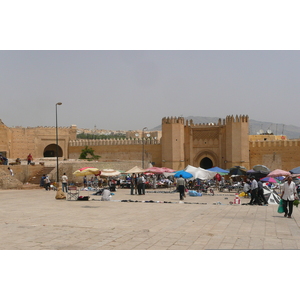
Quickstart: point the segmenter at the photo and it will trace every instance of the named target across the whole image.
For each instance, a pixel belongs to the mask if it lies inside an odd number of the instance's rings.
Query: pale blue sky
[[[59,125],[68,126],[74,124],[82,128],[114,129],[134,130],[146,127],[151,128],[159,125],[163,116],[203,116],[223,118],[227,115],[248,114],[250,118],[255,120],[298,125],[299,114],[298,103],[300,92],[300,51],[294,51],[0,51],[0,61],[1,119],[8,126],[52,126],[55,122],[55,102],[63,102],[62,106],[58,107]]]

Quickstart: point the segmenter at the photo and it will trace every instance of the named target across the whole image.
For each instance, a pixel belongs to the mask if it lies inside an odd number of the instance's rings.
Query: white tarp
[[[214,178],[217,173],[218,172],[209,171],[199,167],[197,168],[190,165],[188,165],[184,170],[189,173],[193,174],[193,178],[192,178],[189,180],[200,178],[198,179],[205,180],[209,180]]]

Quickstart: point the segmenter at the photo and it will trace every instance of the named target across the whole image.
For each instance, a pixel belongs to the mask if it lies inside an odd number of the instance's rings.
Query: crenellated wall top
[[[209,122],[211,123],[194,123],[193,119],[187,120],[186,120],[182,117],[164,117],[162,120],[162,124],[176,124],[180,123],[181,124],[185,124],[186,126],[197,127],[217,127],[231,123],[244,123],[249,122],[249,118],[248,115],[236,115],[235,118],[232,114],[231,116],[228,116],[224,119],[219,118],[217,123]]]
[[[287,147],[291,147],[300,146],[300,140],[269,140],[265,141],[249,141],[250,148],[251,147]]]
[[[184,118],[182,117],[164,117],[162,120],[162,124],[178,124],[176,123],[184,124]]]
[[[192,119],[188,122],[187,121],[187,125],[190,125],[192,127],[218,127],[222,125],[222,119],[219,119],[217,123],[209,122],[211,123],[196,123],[195,125]]]
[[[72,146],[92,146],[113,145],[130,145],[141,144],[139,145],[146,144],[160,144],[160,139],[150,138],[141,139],[143,138],[132,139],[128,138],[126,139],[81,139],[73,140],[69,141],[69,145]]]
[[[236,115],[235,118],[232,114],[231,116],[227,116],[226,118],[226,122],[227,124],[230,123],[248,122],[249,120],[249,119],[248,115],[238,115],[240,116]]]

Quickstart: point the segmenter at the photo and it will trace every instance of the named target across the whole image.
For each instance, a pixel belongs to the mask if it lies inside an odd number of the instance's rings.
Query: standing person
[[[251,205],[256,204],[260,204],[258,197],[258,184],[254,176],[253,178],[252,176],[251,181],[251,199],[249,204]]]
[[[288,176],[287,181],[283,184],[283,188],[282,192],[281,197],[283,201],[283,205],[285,213],[284,217],[286,217],[291,218],[291,217],[293,210],[293,201],[297,198],[297,194],[296,185],[292,180],[292,176]]]
[[[153,176],[153,189],[156,189],[157,187],[157,181],[155,173]]]
[[[135,185],[134,187],[135,191],[136,196],[138,193],[138,175],[135,175],[135,180],[134,178]]]
[[[33,158],[30,152],[29,155],[27,157],[27,163],[28,165],[31,164],[32,160],[33,162]]]
[[[9,166],[8,169],[10,172],[11,176],[15,176],[14,175],[13,171]]]
[[[40,181],[40,187],[43,187],[44,189],[45,185],[45,180],[46,176],[47,175],[43,174]]]
[[[136,176],[134,172],[131,177],[130,181],[131,195],[134,195],[135,183]]]
[[[50,189],[50,180],[48,175],[45,175],[44,184],[45,182],[44,186],[46,191],[49,191]]]
[[[220,174],[218,172],[215,177],[216,186],[218,189],[222,178]]]
[[[243,191],[246,195],[246,197],[249,197],[250,188],[250,184],[248,182],[248,178],[247,181],[244,182],[243,187]]]
[[[180,200],[184,200],[185,190],[185,181],[183,177],[182,176],[181,174],[180,176],[177,180],[177,186],[180,197]]]
[[[142,175],[142,194],[145,195],[145,191],[146,181],[145,177]]]
[[[86,187],[87,187],[87,178],[85,175],[83,178],[83,186]]]
[[[63,173],[62,180],[62,191],[67,193],[68,191],[68,178],[66,174],[67,173]]]
[[[8,159],[4,156],[1,154],[0,157],[1,163],[4,165],[8,165]]]
[[[268,203],[264,195],[264,193],[263,184],[261,180],[259,180],[258,183],[258,198],[262,199],[264,204],[264,205],[268,205]]]
[[[137,179],[137,182],[138,194],[141,195],[143,194],[143,179],[141,174],[140,173]]]

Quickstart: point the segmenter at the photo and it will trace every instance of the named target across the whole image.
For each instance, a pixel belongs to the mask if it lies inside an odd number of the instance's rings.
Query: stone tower
[[[185,126],[184,125],[184,117],[166,117],[162,119],[162,133],[163,131],[162,140],[162,166],[178,170],[185,168],[185,158],[184,143],[185,139],[184,130]]]
[[[248,116],[242,115],[243,116],[238,116],[234,117],[232,116],[227,116],[226,119],[226,168],[230,168],[234,166],[243,166],[248,169],[250,168],[249,161],[249,140],[248,136],[249,128],[249,120]]]

